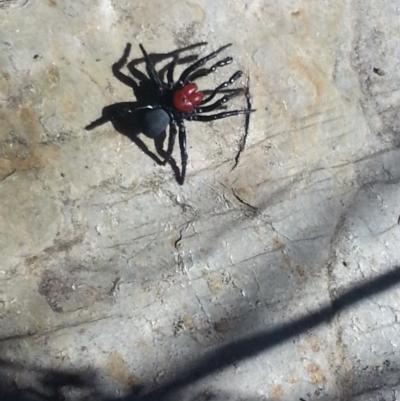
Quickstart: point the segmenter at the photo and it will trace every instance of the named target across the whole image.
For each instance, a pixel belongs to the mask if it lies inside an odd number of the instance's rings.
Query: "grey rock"
[[[321,1],[317,2],[227,1],[77,2],[18,0],[0,2],[0,347],[0,399],[63,400],[135,399],[214,400],[397,400],[399,376],[399,294],[400,234],[399,67],[398,25],[400,9],[396,1]],[[189,163],[186,184],[178,186],[170,165],[160,166],[137,146],[138,140],[156,155],[155,142],[139,134],[137,125],[124,135],[108,122],[88,132],[83,128],[101,116],[103,107],[136,100],[132,90],[114,77],[111,68],[122,56],[128,42],[133,43],[128,60],[143,58],[138,45],[142,43],[150,54],[161,54],[158,70],[171,60],[168,53],[204,40],[209,45],[185,51],[182,56],[204,55],[227,43],[234,43],[224,54],[234,56],[234,63],[199,81],[200,90],[214,88],[241,68],[245,73],[236,86],[249,86],[253,107],[246,144],[233,168],[245,134],[245,117],[239,116],[209,123],[187,122]],[[246,108],[246,98],[237,96],[229,107]],[[178,145],[173,156],[180,167]],[[143,62],[136,65],[145,73]]]

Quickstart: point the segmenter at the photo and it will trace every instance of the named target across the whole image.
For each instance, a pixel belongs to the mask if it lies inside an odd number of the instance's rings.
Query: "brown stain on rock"
[[[68,277],[57,276],[54,272],[47,270],[41,276],[38,286],[38,291],[40,295],[42,295],[50,307],[54,312],[63,313],[73,312],[79,310],[86,310],[94,308],[94,304],[103,300],[104,297],[98,289],[93,286],[87,284],[77,276],[76,278],[70,274]]]
[[[312,351],[315,352],[319,352],[320,350],[320,346],[318,337],[315,335],[309,335],[306,340],[310,346]]]
[[[247,186],[239,186],[235,191],[237,195],[238,196],[245,202],[251,205],[254,199],[254,193],[251,187]]]
[[[300,57],[295,55],[293,58],[293,63],[294,69],[298,72],[300,76],[304,78],[306,82],[310,83],[314,90],[314,104],[318,103],[321,99],[323,91],[324,83],[320,71],[306,64],[304,60]]]
[[[39,284],[38,292],[45,298],[47,302],[51,309],[55,312],[60,313],[64,312],[62,305],[64,299],[71,290],[63,281],[57,278],[47,278],[42,280]]]
[[[174,336],[176,336],[181,333],[187,331],[192,331],[195,329],[195,325],[193,319],[190,315],[185,314],[181,316],[174,322],[173,326]]]
[[[25,259],[25,263],[26,271],[29,275],[37,276],[40,273],[41,269],[41,260],[39,256],[35,255],[36,256],[32,256]]]
[[[138,348],[139,348],[143,349],[146,353],[151,354],[152,354],[152,348],[150,344],[142,338],[139,338],[136,342]]]
[[[42,129],[40,125],[38,116],[32,102],[26,102],[18,107],[17,113],[9,117],[5,115],[0,117],[4,124],[8,129],[4,139],[0,144],[0,181],[15,172],[22,172],[44,168],[45,166],[54,165],[58,158],[58,148],[51,145],[40,143],[40,133]]]
[[[274,250],[277,251],[284,250],[286,246],[284,242],[283,242],[279,236],[274,236],[272,240],[272,245]]]
[[[226,319],[222,319],[214,324],[214,327],[215,331],[221,334],[224,334],[228,332],[229,330],[229,323]]]
[[[293,385],[294,384],[298,383],[299,379],[297,371],[293,370],[291,370],[287,378],[287,382]]]
[[[55,65],[53,64],[47,69],[46,74],[46,78],[49,85],[50,90],[51,89],[58,85],[60,81],[60,73],[59,68]]]
[[[63,98],[61,104],[63,111],[66,116],[74,115],[78,110],[76,103],[69,97],[67,98]]]
[[[281,385],[273,386],[270,392],[270,397],[274,400],[279,400],[283,397],[284,393],[284,391]]]
[[[313,334],[311,334],[305,338],[305,341],[302,341],[297,347],[298,352],[303,356],[309,355],[313,353],[316,353],[320,351],[320,345],[319,340],[317,336]]]
[[[105,368],[107,376],[116,381],[122,384],[128,388],[133,388],[138,386],[139,382],[137,376],[130,372],[129,368],[121,354],[117,351],[113,351],[108,355]]]
[[[0,181],[6,178],[16,171],[24,172],[32,170],[41,169],[47,166],[54,165],[56,160],[58,159],[58,150],[52,146],[42,146],[40,145],[36,146],[34,145],[30,147],[25,147],[7,148],[3,150],[5,158],[0,159]]]
[[[299,286],[300,285],[304,285],[306,282],[306,274],[305,269],[301,266],[297,265],[294,269],[294,276]]]
[[[0,159],[0,181],[4,180],[4,179],[13,174],[16,170],[13,165],[11,161],[7,159]]]
[[[213,274],[208,277],[207,282],[208,286],[212,293],[217,294],[222,290],[223,286],[220,276],[216,275],[217,274]]]
[[[300,21],[304,28],[304,33],[308,33],[310,28],[309,25],[309,21],[306,13],[304,9],[299,8],[299,9],[296,10],[291,12],[291,16]]]
[[[37,139],[39,134],[39,130],[36,113],[31,104],[28,103],[21,106],[19,110],[19,119],[24,129],[25,134],[27,139]]]
[[[10,75],[7,71],[3,71],[2,70],[1,75],[3,79],[0,79],[0,94],[4,94],[4,97],[9,88]]]
[[[181,318],[185,326],[188,330],[191,330],[195,328],[195,325],[193,319],[190,315],[185,314],[181,316]]]
[[[297,348],[297,352],[302,356],[303,356],[303,357],[307,355],[308,351],[308,347],[304,343],[300,343],[296,348]]]
[[[306,366],[306,371],[310,381],[312,384],[318,386],[323,384],[327,382],[327,380],[320,366],[316,364],[312,363]]]

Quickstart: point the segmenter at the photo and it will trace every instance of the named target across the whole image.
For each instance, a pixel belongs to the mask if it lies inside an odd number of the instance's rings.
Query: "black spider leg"
[[[181,157],[181,170],[180,179],[178,179],[178,184],[183,185],[185,179],[188,157],[186,147],[186,131],[184,122],[183,118],[179,116],[177,119],[177,123],[179,128],[179,141]]]
[[[182,73],[176,84],[176,87],[180,88],[184,86],[188,80],[191,75],[198,69],[203,66],[206,62],[213,58],[214,58],[222,51],[228,47],[232,44],[228,44],[223,46],[207,56],[204,57],[197,61],[193,64],[186,68]]]
[[[245,119],[245,130],[244,134],[239,143],[239,148],[235,158],[235,162],[231,170],[232,171],[237,167],[241,154],[244,150],[246,145],[247,139],[249,133],[250,121],[250,113],[247,113]],[[247,110],[251,110],[252,105],[251,102],[250,89],[249,91],[250,83],[250,77],[248,77],[247,82],[247,86],[245,91],[245,95],[247,103]]]
[[[131,44],[127,43],[126,47],[122,56],[117,62],[112,65],[112,70],[113,74],[118,80],[131,88],[136,99],[136,103],[141,104],[151,104],[154,97],[154,91],[146,89],[146,84],[151,84],[151,89],[155,88],[153,82],[144,73],[139,70],[130,62],[127,65],[128,58],[131,48]],[[129,76],[122,72],[121,70],[126,64],[131,76]],[[143,57],[141,61],[145,61]]]
[[[237,96],[242,93],[243,93],[243,90],[239,88],[233,92],[224,96],[213,103],[207,106],[199,107],[195,107],[194,111],[193,112],[194,114],[199,113],[203,113],[213,111],[219,108],[225,103],[231,99]]]
[[[242,76],[243,72],[239,70],[240,71],[235,72],[229,79],[229,80],[224,82],[221,84],[215,89],[213,91],[211,94],[200,102],[200,106],[209,102],[220,92],[227,87],[232,84],[236,81]],[[232,91],[235,92],[235,90]]]
[[[163,133],[154,139],[154,143],[158,154],[163,160],[158,164],[164,165],[167,163],[170,165],[174,173],[177,182],[181,181],[180,180],[180,170],[175,160],[171,155],[172,151],[167,151],[171,154],[167,157],[167,153],[164,149],[164,144],[167,134],[167,129]],[[177,131],[176,120],[173,120],[173,126],[170,122],[169,131],[169,146],[173,150]],[[172,134],[172,139],[171,137]]]
[[[168,88],[171,89],[173,88],[174,82],[173,78],[174,70],[177,64],[184,64],[192,62],[198,58],[198,55],[193,55],[182,58],[181,57],[180,59],[178,55],[174,55],[173,60],[166,66],[161,69],[159,73],[160,76],[165,73],[165,68],[167,71],[167,76]]]
[[[176,55],[171,62],[168,67],[167,73],[167,77],[168,89],[172,89],[174,85],[174,83],[173,76],[175,67],[178,61],[178,57]]]
[[[185,120],[194,121],[207,122],[225,118],[242,114],[247,114],[257,111],[254,109],[238,109],[240,110],[235,110],[208,115],[194,114],[188,114],[184,115]]]
[[[206,68],[200,69],[196,71],[187,78],[188,83],[189,82],[193,82],[195,80],[208,75],[214,72],[218,68],[228,65],[232,63],[233,59],[232,57],[228,57],[216,63],[212,66],[210,68]]]
[[[162,96],[164,92],[163,85],[154,66],[154,65],[149,56],[142,45],[141,43],[140,45],[139,45],[145,59],[146,66],[146,70],[149,76],[149,77],[156,87],[157,90],[159,95]]]
[[[174,69],[177,64],[185,64],[192,63],[198,59],[198,55],[190,55],[182,58],[180,58],[177,56],[172,57],[177,59],[176,62],[173,61],[167,64],[161,68],[158,72],[158,74],[162,82],[164,77],[170,68]],[[173,85],[172,86],[168,86],[168,89],[172,89]],[[175,63],[172,68],[171,64],[172,64]]]
[[[168,147],[164,157],[163,164],[166,164],[171,158],[171,157],[175,143],[176,135],[177,134],[176,121],[174,115],[171,113],[169,113],[170,121],[169,128],[169,132]]]

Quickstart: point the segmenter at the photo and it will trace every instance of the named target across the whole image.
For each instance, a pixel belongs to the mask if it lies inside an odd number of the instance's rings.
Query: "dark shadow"
[[[73,399],[77,401],[90,400],[99,400],[104,398],[98,389],[96,374],[90,370],[84,371],[55,370],[51,369],[29,368],[17,363],[7,362],[0,359],[0,401],[61,401]],[[75,397],[74,393],[80,394]]]

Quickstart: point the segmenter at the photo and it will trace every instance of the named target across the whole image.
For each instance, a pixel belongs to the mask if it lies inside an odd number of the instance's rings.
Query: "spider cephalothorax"
[[[191,64],[181,74],[178,80],[174,81],[173,75],[175,67],[178,62],[178,56],[174,57],[167,70],[167,82],[163,81],[160,75],[156,70],[152,61],[141,44],[140,47],[144,57],[148,78],[154,89],[154,99],[147,104],[142,104],[134,108],[126,106],[118,110],[118,116],[113,116],[112,120],[134,114],[140,115],[139,121],[141,132],[151,138],[157,138],[169,127],[169,133],[168,146],[163,163],[167,163],[171,158],[177,133],[179,130],[179,142],[181,154],[181,170],[179,183],[183,184],[185,178],[187,165],[186,134],[184,120],[195,121],[211,121],[241,114],[248,114],[256,110],[250,108],[220,112],[215,114],[204,114],[223,108],[225,103],[232,98],[245,92],[240,88],[232,90],[212,103],[210,103],[223,89],[237,81],[242,75],[242,71],[235,72],[231,77],[216,88],[206,97],[198,90],[197,86],[193,81],[210,74],[218,68],[232,63],[232,57],[227,57],[208,68],[201,68],[210,60],[214,58],[222,51],[232,44],[228,44]],[[92,123],[89,128],[96,126]]]

